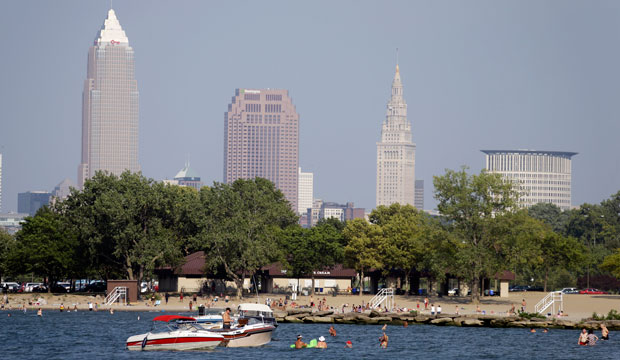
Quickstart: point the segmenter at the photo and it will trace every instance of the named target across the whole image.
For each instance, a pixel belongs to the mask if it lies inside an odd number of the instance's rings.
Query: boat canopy
[[[154,318],[153,321],[158,321],[167,322],[179,320],[190,321],[196,321],[196,319],[192,317],[183,316],[177,315],[162,315]]]
[[[272,311],[270,307],[266,305],[262,304],[245,303],[238,305],[238,310],[241,311],[252,311],[263,312],[267,312],[271,313]]]

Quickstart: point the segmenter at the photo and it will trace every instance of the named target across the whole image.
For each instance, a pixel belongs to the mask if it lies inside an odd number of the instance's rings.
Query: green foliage
[[[549,203],[537,203],[527,209],[528,215],[533,218],[541,221],[547,224],[551,227],[553,231],[560,234],[565,234],[567,225],[569,218],[569,212],[563,212],[557,205]]]
[[[471,283],[472,287],[472,300],[479,301],[479,290],[478,285],[483,277],[492,277],[503,268],[502,263],[501,240],[496,234],[497,225],[503,214],[511,212],[516,205],[517,193],[509,182],[504,182],[499,174],[494,174],[483,171],[478,175],[468,175],[464,166],[460,171],[446,170],[446,175],[434,177],[435,197],[438,202],[438,210],[449,222],[449,227],[460,243],[455,256],[454,267],[456,273]]]
[[[381,239],[381,229],[379,225],[369,224],[365,219],[354,219],[346,224],[343,234],[348,243],[344,249],[344,255],[345,265],[355,269],[360,275],[360,297],[363,289],[361,282],[364,277],[364,273],[371,268],[382,268],[380,245]]]
[[[617,310],[613,309],[611,309],[606,316],[604,315],[600,315],[595,312],[593,312],[592,317],[593,320],[601,321],[610,320],[620,320],[620,314]]]
[[[59,214],[44,206],[32,217],[27,217],[21,229],[16,236],[16,242],[6,260],[7,270],[14,275],[19,274],[31,273],[35,275],[48,278],[50,283],[63,278],[69,273],[74,263],[74,259],[79,258],[79,254],[75,253],[77,240],[65,227]]]
[[[604,258],[604,260],[600,266],[601,270],[611,273],[615,277],[620,279],[620,247],[614,253]]]
[[[230,184],[214,183],[213,187],[202,187],[200,194],[202,206],[196,245],[208,254],[205,259],[207,271],[219,272],[227,278],[234,281],[237,287],[237,296],[242,297],[242,286],[246,276],[251,276],[262,267],[282,258],[277,239],[281,236],[283,229],[297,222],[297,217],[292,211],[283,194],[268,180],[260,178],[250,180],[240,179]]]
[[[525,319],[531,320],[532,319],[546,319],[546,317],[545,316],[535,312],[533,313],[531,313],[519,311],[518,313],[518,317]]]
[[[2,228],[0,228],[0,278],[4,278],[9,271],[10,267],[7,261],[16,244],[14,237],[8,233]]]

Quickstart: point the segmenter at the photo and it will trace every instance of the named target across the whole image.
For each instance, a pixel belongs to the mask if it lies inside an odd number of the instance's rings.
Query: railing
[[[558,303],[558,308],[557,306],[558,311],[563,311],[563,294],[561,291],[549,292],[543,299],[542,299],[536,304],[535,308],[535,312],[540,313],[544,312],[546,310],[551,306],[552,308],[552,314],[556,314],[556,303]]]
[[[114,303],[119,299],[121,303],[125,305],[127,304],[127,296],[128,288],[126,287],[115,287],[106,297],[104,305],[110,305]]]
[[[369,302],[369,308],[374,309],[381,306],[385,301],[385,307],[391,312],[394,302],[393,298],[394,296],[394,288],[384,288],[379,291]]]

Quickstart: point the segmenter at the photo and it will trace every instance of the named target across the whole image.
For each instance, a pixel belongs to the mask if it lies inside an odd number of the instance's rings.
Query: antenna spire
[[[399,63],[399,50],[400,49],[396,48],[396,64],[398,67]]]

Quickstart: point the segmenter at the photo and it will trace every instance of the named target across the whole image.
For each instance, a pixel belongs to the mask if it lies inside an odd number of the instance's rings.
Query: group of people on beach
[[[578,344],[582,346],[594,346],[599,339],[594,333],[593,329],[585,330],[587,329],[583,328],[578,340]],[[609,340],[609,331],[605,324],[601,324],[601,336],[600,340]]]

